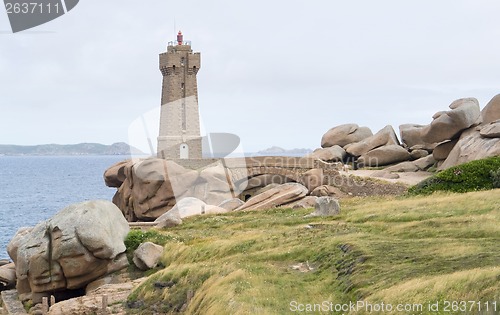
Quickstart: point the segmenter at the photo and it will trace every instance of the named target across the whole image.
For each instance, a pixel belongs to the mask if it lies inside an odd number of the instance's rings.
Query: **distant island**
[[[145,155],[145,153],[138,149],[123,142],[119,142],[110,145],[106,145],[97,143],[85,143],[65,145],[55,144],[49,144],[28,146],[14,145],[0,145],[0,155],[9,156],[64,156],[71,155],[69,156],[80,155]]]
[[[258,151],[257,153],[261,155],[278,155],[276,154],[284,155],[291,154],[293,155],[308,154],[312,152],[312,150],[303,148],[301,149],[297,148],[289,150],[287,150],[277,146],[273,146],[269,148],[264,150]]]

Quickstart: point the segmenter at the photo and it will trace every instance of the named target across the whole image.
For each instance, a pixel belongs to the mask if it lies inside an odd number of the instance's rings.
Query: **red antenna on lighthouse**
[[[183,35],[181,31],[179,31],[177,35],[177,39],[178,45],[182,45],[183,43]]]

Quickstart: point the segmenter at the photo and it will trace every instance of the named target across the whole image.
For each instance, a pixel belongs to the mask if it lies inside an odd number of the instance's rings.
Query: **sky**
[[[254,152],[274,145],[289,149],[319,147],[322,135],[332,127],[349,122],[370,127],[374,133],[390,123],[398,134],[400,125],[406,123],[429,124],[435,112],[445,110],[452,101],[465,97],[476,97],[483,108],[500,90],[500,1],[461,0],[419,1],[253,0],[228,1],[160,0],[137,1],[111,0],[82,0],[75,8],[60,18],[27,31],[12,34],[6,12],[0,9],[0,144],[30,145],[51,143],[68,144],[85,142],[114,143],[129,140],[129,126],[143,114],[159,108],[162,78],[158,66],[158,55],[166,50],[167,43],[175,39],[176,31],[183,30],[185,40],[191,40],[193,50],[201,52],[202,64],[198,76],[199,104],[205,132],[227,132],[239,136],[245,152]]]

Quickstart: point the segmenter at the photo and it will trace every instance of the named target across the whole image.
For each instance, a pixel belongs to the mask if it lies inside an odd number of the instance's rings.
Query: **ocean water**
[[[49,218],[68,205],[84,201],[98,199],[111,200],[117,189],[105,186],[103,178],[104,171],[112,165],[130,157],[124,156],[0,156],[0,259],[9,258],[6,249],[7,245],[13,236],[20,227],[33,226],[39,222]],[[262,155],[257,153],[245,153],[244,156],[257,156]],[[302,156],[302,153],[295,156]]]
[[[0,156],[0,259],[9,258],[5,248],[19,227],[33,226],[40,222],[49,218],[68,205],[79,202],[97,199],[111,200],[116,190],[115,188],[109,188],[104,184],[103,173],[108,167],[119,161],[127,159],[127,156],[74,156],[58,157],[41,156],[37,157],[29,156]]]

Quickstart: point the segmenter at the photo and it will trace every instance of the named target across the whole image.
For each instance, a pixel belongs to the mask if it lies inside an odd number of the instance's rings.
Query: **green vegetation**
[[[471,191],[486,190],[500,187],[500,157],[492,157],[486,159],[473,161],[450,168],[439,173],[410,188],[408,193],[415,195],[425,195],[430,194],[436,191],[467,192]]]
[[[31,311],[30,310],[34,305],[32,300],[29,300],[25,302],[24,301],[23,306],[26,311],[27,312]]]
[[[500,190],[460,194],[438,193],[431,196],[355,198],[341,201],[342,213],[339,217],[319,218],[303,218],[311,210],[276,209],[267,211],[235,212],[223,215],[194,217],[185,220],[181,226],[159,231],[165,238],[165,249],[161,263],[166,267],[156,272],[132,292],[128,299],[129,313],[136,314],[166,313],[207,314],[289,314],[296,303],[347,303],[360,300],[396,305],[400,303],[419,303],[427,306],[429,302],[440,302],[441,313],[413,312],[417,314],[463,314],[443,311],[445,301],[500,301],[500,253],[498,246],[500,239]],[[355,314],[378,314],[360,310]],[[127,247],[137,243],[138,236]],[[349,313],[335,311],[330,314]],[[321,312],[306,312],[313,315]]]
[[[500,168],[495,171],[494,170],[490,171],[490,175],[492,179],[493,183],[493,187],[496,188],[500,188]]]
[[[173,239],[173,236],[163,234],[155,230],[144,231],[137,229],[138,230],[133,230],[129,232],[124,242],[126,247],[126,252],[129,262],[132,264],[133,251],[138,248],[139,245],[144,242],[152,242],[159,245],[163,245],[167,243],[167,241]]]

